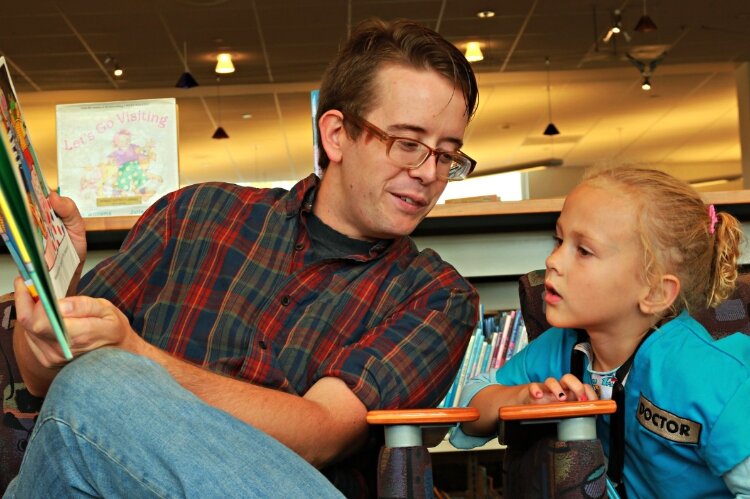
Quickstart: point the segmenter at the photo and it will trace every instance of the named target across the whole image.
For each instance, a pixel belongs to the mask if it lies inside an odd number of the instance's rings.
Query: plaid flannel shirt
[[[268,387],[302,395],[320,378],[331,376],[342,379],[369,409],[383,408],[430,407],[440,402],[453,380],[477,318],[478,296],[474,288],[430,248],[420,252],[408,236],[378,243],[366,254],[313,262],[305,223],[318,181],[313,174],[290,189],[258,189],[220,183],[209,183],[185,187],[158,200],[135,224],[119,252],[99,264],[80,281],[79,293],[108,299],[128,317],[133,328],[148,341],[174,355],[214,371]]]

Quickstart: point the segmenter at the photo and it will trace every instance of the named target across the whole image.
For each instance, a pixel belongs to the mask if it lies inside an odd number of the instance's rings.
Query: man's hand
[[[82,296],[64,298],[58,303],[70,340],[70,347],[74,357],[89,351],[106,346],[135,349],[139,338],[130,326],[126,317],[109,301]],[[27,344],[39,364],[46,369],[52,369],[63,366],[67,362],[57,341],[56,337],[41,303],[35,303],[21,279],[17,278],[15,282],[15,295],[16,321],[23,327]]]
[[[559,380],[551,377],[546,379],[544,383],[530,383],[528,387],[529,403],[538,404],[543,404],[566,401],[578,401],[597,400],[598,398],[592,386],[581,382],[577,377],[571,374],[566,374]]]
[[[67,197],[63,197],[52,191],[49,196],[48,201],[55,212],[65,225],[74,248],[79,258],[80,262],[74,274],[68,293],[70,295],[74,293],[81,275],[83,267],[87,254],[86,234],[84,221],[76,205],[73,200]]]

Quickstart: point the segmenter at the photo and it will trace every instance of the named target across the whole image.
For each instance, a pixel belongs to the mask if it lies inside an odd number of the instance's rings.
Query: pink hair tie
[[[715,232],[715,228],[716,224],[718,221],[715,208],[713,204],[711,204],[708,208],[708,212],[710,220],[709,231],[709,233],[713,235]]]

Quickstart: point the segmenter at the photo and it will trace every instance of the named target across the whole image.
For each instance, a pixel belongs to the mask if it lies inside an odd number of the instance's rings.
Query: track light
[[[482,10],[477,12],[477,17],[484,19],[491,18],[495,17],[496,14],[494,10],[486,9],[487,10]]]
[[[484,58],[479,42],[473,41],[467,43],[465,54],[466,59],[470,62],[477,62],[483,60]]]
[[[232,60],[231,54],[227,53],[220,53],[217,57],[217,63],[215,68],[215,72],[221,74],[226,74],[233,73],[235,70]]]
[[[104,60],[104,64],[112,67],[112,73],[115,78],[121,78],[124,74],[124,70],[120,66],[116,59],[110,55],[107,55]]]
[[[629,43],[631,39],[630,36],[623,28],[622,18],[621,11],[617,9],[613,11],[612,19],[613,18],[612,24],[611,26],[603,38],[603,43],[608,43],[614,36],[618,35],[622,35],[624,39]]]
[[[652,76],[654,71],[663,61],[667,54],[664,50],[657,58],[647,62],[646,61],[642,61],[634,57],[629,53],[625,54],[629,61],[636,67],[637,67],[640,73],[643,78],[641,88],[645,91],[651,90],[650,76]]]

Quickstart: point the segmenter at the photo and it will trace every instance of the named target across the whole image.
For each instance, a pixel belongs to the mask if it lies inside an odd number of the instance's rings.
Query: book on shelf
[[[509,359],[520,351],[528,342],[520,310],[512,310],[487,317],[483,317],[479,322],[468,342],[466,350],[457,374],[448,392],[438,407],[454,407],[458,405],[466,382],[476,376],[485,374],[490,376]]]
[[[158,198],[179,188],[177,121],[177,107],[175,98],[154,99],[58,105],[56,111],[59,192],[73,199],[84,217],[122,216],[140,215]]]
[[[513,321],[513,325],[509,333],[509,337],[506,354],[505,355],[505,362],[507,362],[514,354],[516,352],[515,347],[518,340],[518,336],[521,329],[521,323],[522,325],[520,310],[516,315]]]
[[[505,360],[509,338],[511,331],[511,325],[514,323],[517,311],[513,310],[503,315],[502,320],[501,337],[499,343],[498,349],[494,358],[492,367],[496,369],[502,366]]]
[[[0,131],[0,234],[32,297],[37,301],[41,302],[65,357],[72,358],[68,338],[57,303],[57,297],[65,296],[75,271],[80,261],[65,226],[52,209],[48,201],[50,190],[45,181],[27,128],[5,59],[0,56],[0,108],[2,112]]]

